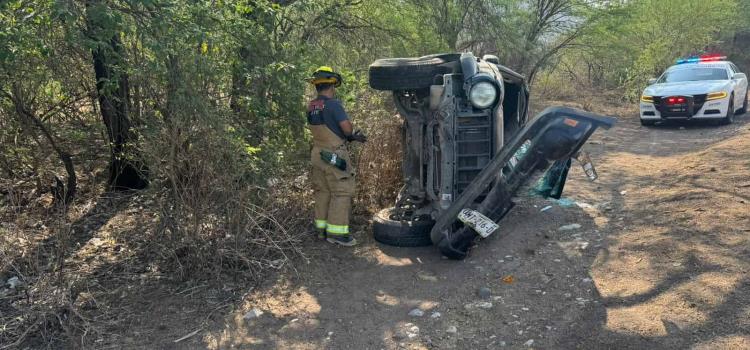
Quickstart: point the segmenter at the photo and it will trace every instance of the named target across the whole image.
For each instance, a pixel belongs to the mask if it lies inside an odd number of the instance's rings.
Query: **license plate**
[[[595,181],[598,177],[596,170],[592,161],[589,155],[586,151],[581,151],[576,158],[581,165],[586,175],[591,181]]]
[[[458,214],[458,219],[466,225],[470,227],[474,230],[481,236],[485,238],[489,236],[496,231],[500,227],[496,223],[482,214],[477,211],[469,209],[464,209]]]

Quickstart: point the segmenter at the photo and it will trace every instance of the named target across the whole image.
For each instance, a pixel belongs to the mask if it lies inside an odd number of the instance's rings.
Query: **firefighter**
[[[311,179],[314,191],[315,209],[315,226],[319,237],[327,240],[328,242],[345,246],[353,246],[357,241],[350,235],[349,220],[352,198],[355,192],[354,168],[348,151],[347,142],[366,142],[367,138],[359,131],[355,131],[340,101],[335,98],[335,89],[342,84],[342,77],[331,68],[324,66],[317,69],[310,80],[317,92],[317,98],[309,102],[307,115],[309,128],[312,134],[313,144],[311,155],[312,170]]]

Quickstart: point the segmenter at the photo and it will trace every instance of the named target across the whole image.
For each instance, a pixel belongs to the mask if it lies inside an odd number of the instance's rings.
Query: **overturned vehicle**
[[[403,121],[403,186],[393,207],[378,212],[373,219],[374,238],[381,243],[397,246],[420,246],[434,244],[449,258],[464,259],[477,236],[487,237],[499,229],[498,223],[513,207],[512,198],[519,189],[539,179],[545,196],[560,198],[572,157],[579,159],[590,178],[597,177],[588,157],[580,148],[598,127],[611,128],[615,119],[565,107],[548,108],[532,120],[528,120],[528,87],[523,76],[500,64],[497,57],[488,55],[480,59],[470,53],[433,55],[416,58],[397,58],[376,60],[369,68],[369,84],[375,90],[392,91],[395,104]]]

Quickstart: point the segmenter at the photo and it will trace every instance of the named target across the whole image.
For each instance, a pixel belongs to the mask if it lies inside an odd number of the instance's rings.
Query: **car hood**
[[[644,90],[644,95],[653,96],[687,95],[705,94],[710,92],[714,92],[728,89],[729,82],[724,80],[714,80],[712,81],[678,82],[674,83],[664,83],[651,85]]]

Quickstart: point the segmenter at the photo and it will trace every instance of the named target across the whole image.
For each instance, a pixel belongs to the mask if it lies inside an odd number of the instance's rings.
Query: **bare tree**
[[[462,47],[480,53],[494,53],[501,57],[505,64],[527,75],[531,82],[538,72],[565,48],[570,47],[589,25],[595,12],[587,2],[578,0],[483,0],[478,5],[481,9],[473,12],[471,30],[465,34]]]
[[[542,67],[561,50],[570,45],[581,33],[586,24],[586,20],[576,16],[574,6],[576,0],[537,0],[533,2],[531,24],[525,37],[525,43],[521,62],[526,62],[523,71],[527,73],[530,82]]]
[[[6,91],[0,90],[0,95],[10,101],[14,109],[20,125],[26,134],[30,135],[37,143],[40,148],[45,148],[37,142],[37,137],[32,136],[39,132],[47,142],[64,166],[67,174],[66,182],[64,182],[55,176],[56,185],[51,187],[56,203],[60,203],[66,205],[71,202],[76,193],[77,187],[77,178],[71,154],[60,146],[58,140],[42,120],[45,115],[39,116],[32,106],[31,98],[26,95],[20,85],[16,83],[12,85],[12,91]],[[52,112],[56,108],[51,108],[48,113]]]
[[[480,15],[483,0],[410,0],[425,13],[426,24],[432,27],[448,47],[457,51],[468,46],[461,36],[468,29],[470,32],[469,37],[474,37],[475,30],[471,30],[470,23]]]

